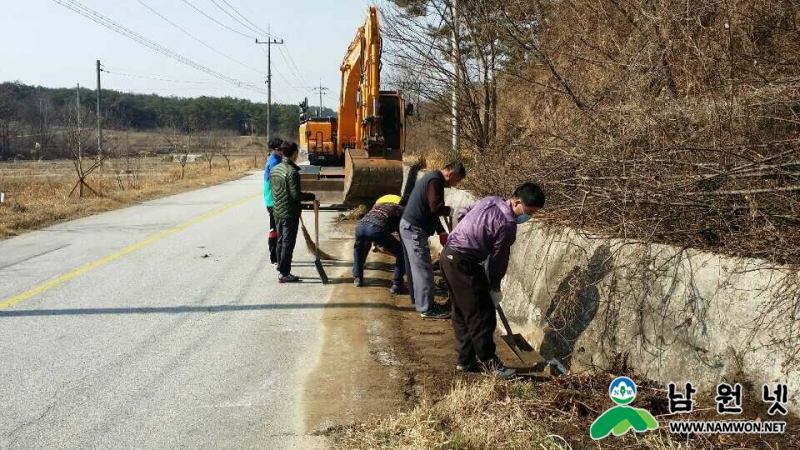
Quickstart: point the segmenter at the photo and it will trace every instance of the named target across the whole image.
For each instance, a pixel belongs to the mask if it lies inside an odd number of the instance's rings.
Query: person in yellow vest
[[[401,196],[392,194],[388,194],[379,198],[375,203],[375,205],[384,204],[391,204],[400,205],[402,200]],[[390,251],[374,242],[373,241],[372,248],[372,252],[380,252],[385,253],[392,254]]]
[[[375,203],[376,204],[388,204],[386,203],[395,204],[400,204],[402,198],[398,195],[388,194],[379,198]]]

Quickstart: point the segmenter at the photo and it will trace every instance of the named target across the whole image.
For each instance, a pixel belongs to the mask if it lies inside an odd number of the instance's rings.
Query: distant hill
[[[166,97],[153,94],[135,94],[103,89],[101,93],[101,109],[104,129],[140,131],[174,127],[185,132],[203,132],[213,130],[224,130],[244,135],[266,135],[266,103],[257,103],[249,100],[229,97],[202,97],[194,98]],[[38,142],[45,149],[54,145],[53,134],[75,116],[76,88],[50,88],[7,82],[0,84],[0,160],[20,154],[24,156]],[[290,139],[297,139],[297,129],[299,125],[299,109],[297,105],[272,104],[271,129],[273,135]],[[95,91],[82,88],[80,92],[83,119],[85,124],[92,123],[96,99]],[[337,115],[332,109],[324,108],[323,115]],[[63,152],[54,150],[44,153],[53,156]]]

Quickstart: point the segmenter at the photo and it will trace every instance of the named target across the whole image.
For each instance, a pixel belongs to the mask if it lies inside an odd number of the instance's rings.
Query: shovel
[[[541,357],[520,334],[514,334],[511,329],[506,317],[501,306],[497,305],[496,309],[504,327],[506,332],[502,337],[503,340],[519,359],[524,363],[530,366],[533,366],[542,361]]]
[[[315,200],[314,203],[315,236],[315,245],[316,249],[315,254],[315,266],[318,273],[321,279],[323,284],[328,284],[329,280],[320,259],[319,244],[319,202]]]

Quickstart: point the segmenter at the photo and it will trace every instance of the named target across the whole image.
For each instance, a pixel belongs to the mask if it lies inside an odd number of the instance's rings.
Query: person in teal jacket
[[[283,142],[280,138],[274,138],[269,141],[268,146],[270,153],[265,166],[264,173],[264,197],[265,205],[268,211],[269,217],[269,225],[270,227],[268,239],[268,245],[271,264],[276,267],[278,262],[277,255],[277,235],[276,224],[273,213],[274,201],[272,195],[270,183],[270,173],[274,167],[278,165],[282,160],[282,156],[280,147]]]

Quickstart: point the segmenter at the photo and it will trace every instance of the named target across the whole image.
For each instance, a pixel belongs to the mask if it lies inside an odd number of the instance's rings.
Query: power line
[[[210,0],[213,4],[227,15],[233,19],[238,23],[243,26],[247,29],[256,33],[257,34],[264,34],[243,22],[234,16],[227,10],[218,4],[215,0]],[[271,36],[267,32],[266,36],[271,39]]]
[[[264,90],[240,81],[204,66],[157,43],[123,26],[103,15],[83,5],[75,0],[53,0],[54,2],[95,22],[106,27],[119,34],[129,38],[144,46],[161,54],[214,77],[241,88],[245,88],[258,93],[264,93]]]
[[[248,35],[236,30],[221,22],[217,20],[187,1],[188,0],[181,0],[186,4],[191,7],[204,16],[209,19],[232,32],[247,38],[251,40],[256,38],[254,36]]]
[[[261,73],[259,70],[245,64],[223,53],[190,33],[167,18],[152,8],[141,0],[137,0],[141,5],[145,7],[153,13],[196,41],[218,54],[231,61],[241,66],[257,73]]]
[[[301,93],[303,93],[303,92],[300,87],[296,87],[292,85],[292,84],[280,71],[277,67],[273,68],[273,69],[284,82],[286,82],[287,86],[296,90]],[[263,47],[259,47],[266,57],[268,57],[266,50],[265,51]]]
[[[215,81],[190,81],[169,79],[142,75],[131,74],[122,72],[118,72],[114,70],[105,69],[104,71],[107,73],[120,76],[133,78],[151,80],[168,82],[175,83],[203,84],[216,83]]]
[[[218,4],[215,0],[211,0],[214,5],[249,30],[257,33],[264,34],[270,38],[272,38],[271,33],[262,29],[257,25],[251,21],[226,0],[222,0],[231,10],[247,22],[247,24],[243,23]],[[279,46],[279,51],[283,60],[285,61],[292,75],[296,77],[305,85],[309,84],[304,78],[300,70],[292,57],[290,52],[285,52]],[[280,73],[279,76],[284,77]]]
[[[266,35],[266,36],[271,37],[269,32],[268,31],[266,32],[248,19],[246,16],[241,13],[226,0],[222,0],[227,6],[231,8],[231,10],[241,17],[248,23],[251,25],[259,32]]]
[[[109,73],[117,75],[136,78],[149,79],[157,81],[162,81],[180,83],[195,83],[199,84],[206,83],[217,83],[217,80],[205,79],[191,80],[181,79],[177,79],[160,74],[147,72],[138,72],[124,68],[103,64],[103,71]],[[243,83],[252,85],[256,85],[263,82],[263,80],[259,79],[257,80],[242,80]]]
[[[161,77],[159,76],[151,76],[128,73],[109,69],[104,66],[104,72],[110,74],[125,77],[149,80],[160,81],[172,83],[193,84],[208,84],[221,85],[218,81],[210,80],[179,80]]]
[[[287,47],[286,55],[284,55],[283,49],[279,49],[284,60],[290,67],[290,71],[293,66],[295,70],[293,72],[304,85],[309,85],[302,75],[302,73],[295,63]],[[286,61],[287,57],[289,61]]]

